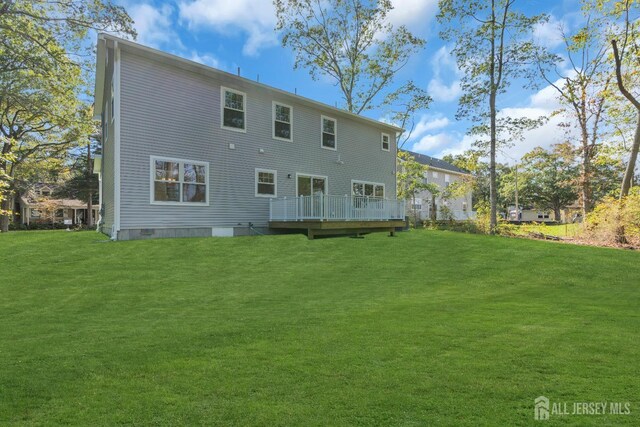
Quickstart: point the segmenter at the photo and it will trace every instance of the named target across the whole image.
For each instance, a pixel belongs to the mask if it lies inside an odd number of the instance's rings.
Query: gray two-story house
[[[415,152],[406,151],[419,163],[428,167],[423,177],[423,182],[431,184],[438,190],[435,194],[427,190],[419,191],[406,207],[408,217],[420,220],[428,220],[432,219],[441,220],[470,220],[475,219],[475,213],[472,209],[472,190],[470,184],[471,176],[469,172],[438,158]],[[447,191],[453,187],[455,191]]]
[[[95,117],[102,120],[102,157],[99,171],[101,184],[101,211],[100,230],[115,239],[123,240],[140,238],[186,236],[230,236],[270,232],[305,223],[325,224],[349,221],[348,226],[354,228],[402,218],[404,206],[396,200],[396,135],[401,129],[241,77],[109,35],[98,36],[95,99]]]

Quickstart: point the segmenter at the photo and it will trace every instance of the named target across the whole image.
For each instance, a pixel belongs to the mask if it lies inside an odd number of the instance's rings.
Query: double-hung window
[[[151,157],[152,177],[152,187],[151,202],[155,204],[179,204],[208,205],[208,163],[184,160],[171,159]]]
[[[337,150],[337,138],[336,120],[332,118],[321,116],[321,123],[322,129],[321,144],[322,148]]]
[[[288,141],[292,141],[292,107],[284,104],[273,102],[273,138]]]
[[[380,198],[384,198],[384,184],[377,183],[373,183],[361,181],[352,181],[352,194],[355,196],[359,196]]]
[[[381,147],[383,151],[390,151],[390,138],[388,134],[382,133],[381,136]]]
[[[259,169],[255,169],[255,197],[277,197],[277,171],[273,170]]]
[[[222,121],[221,126],[224,128],[237,131],[246,131],[246,94],[229,88],[221,87]]]

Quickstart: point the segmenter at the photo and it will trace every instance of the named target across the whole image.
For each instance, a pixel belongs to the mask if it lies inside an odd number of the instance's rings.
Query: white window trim
[[[289,142],[293,142],[293,107],[287,104],[275,101],[272,101],[272,139],[279,140]],[[289,139],[276,136],[275,131],[276,133],[275,121],[276,123],[276,105],[278,105],[289,108],[290,112],[289,114],[290,137]]]
[[[438,178],[439,176],[437,171],[433,170],[432,171],[432,177],[434,178]]]
[[[247,97],[246,93],[233,89],[227,87],[221,86],[220,105],[220,118],[221,128],[237,132],[246,133],[248,124],[247,119]],[[244,115],[244,128],[239,128],[224,126],[225,93],[227,91],[243,96],[243,109],[242,111]],[[235,111],[240,111],[239,109]]]
[[[386,197],[386,187],[384,183],[367,181],[362,180],[352,179],[351,182],[351,196],[355,196],[353,192],[353,186],[355,183],[362,184],[368,184],[382,186],[383,188],[383,197],[381,198],[385,199]],[[360,197],[368,197],[366,196],[357,196]],[[375,192],[375,187],[374,189],[374,194]],[[376,196],[371,196],[374,197]]]
[[[445,174],[445,183],[450,183],[451,178],[449,174]]]
[[[209,163],[200,161],[157,156],[150,156],[150,204],[155,205],[174,206],[205,207],[209,206],[209,195],[210,191],[209,174]],[[179,176],[181,180],[177,182],[180,184],[180,201],[154,201],[155,165],[155,160],[180,163],[179,170]],[[182,201],[182,196],[183,172],[183,164],[185,163],[205,166],[205,180],[206,190],[205,195],[206,199],[206,203],[192,202],[186,202]]]
[[[334,151],[337,151],[338,138],[337,135],[337,120],[334,118],[322,115],[321,116],[320,136],[320,140],[321,148]],[[335,147],[333,148],[329,147],[325,147],[323,144],[323,123],[325,119],[328,120],[332,120],[334,123],[334,135]]]
[[[295,189],[295,193],[296,197],[299,197],[298,184],[298,178],[301,177],[320,178],[324,179],[325,183],[325,195],[329,195],[329,183],[328,176],[319,175],[315,174],[303,173],[298,173],[297,171],[296,176]]]
[[[255,197],[272,198],[277,198],[277,171],[275,170],[256,168],[255,171]],[[260,172],[267,173],[272,173],[274,177],[274,194],[272,195],[266,194],[262,194],[258,193],[258,183],[259,185],[258,177]]]
[[[390,135],[386,133],[381,133],[381,147],[382,151],[384,151],[389,152],[390,150],[391,144]],[[386,150],[384,147],[384,139],[385,135],[387,137],[387,141],[388,147]]]

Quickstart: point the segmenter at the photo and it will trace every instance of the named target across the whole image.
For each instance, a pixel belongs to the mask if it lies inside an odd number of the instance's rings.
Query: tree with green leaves
[[[409,125],[415,111],[427,108],[431,100],[425,91],[410,81],[397,85],[396,75],[407,63],[413,55],[423,49],[425,41],[415,36],[403,26],[395,28],[388,21],[387,16],[393,6],[390,0],[328,0],[274,0],[278,22],[276,29],[283,32],[282,45],[293,49],[295,56],[295,66],[308,69],[312,78],[327,77],[335,82],[342,94],[345,110],[358,114],[377,108],[391,108],[390,119],[404,126]]]
[[[458,66],[463,73],[461,81],[462,95],[459,102],[458,117],[465,117],[478,124],[471,128],[470,134],[487,139],[479,142],[486,143],[489,162],[490,210],[490,232],[495,233],[497,224],[498,190],[496,172],[496,153],[499,146],[517,140],[525,130],[530,129],[542,123],[542,119],[534,119],[507,117],[502,119],[498,117],[499,107],[498,99],[515,79],[527,77],[527,71],[536,60],[536,50],[532,41],[532,26],[547,20],[545,15],[528,16],[518,11],[515,7],[516,0],[493,0],[481,2],[470,0],[440,0],[438,19],[443,25],[441,36],[444,40],[454,42],[453,53],[456,57]]]
[[[132,22],[122,7],[113,5],[110,1],[95,0],[90,2],[79,0],[16,0],[0,4],[0,113],[0,134],[2,138],[0,152],[3,157],[12,156],[12,161],[0,160],[0,179],[3,183],[2,209],[10,212],[12,195],[15,189],[12,180],[21,164],[39,154],[62,155],[71,145],[86,141],[93,128],[88,105],[79,99],[89,84],[88,63],[93,60],[92,46],[86,39],[90,30],[110,30],[136,35],[131,26]],[[8,231],[9,216],[6,211],[0,218],[0,232]]]
[[[576,201],[578,197],[575,183],[579,173],[574,160],[574,150],[566,144],[556,144],[549,151],[539,146],[523,156],[520,163],[519,184],[519,193],[537,208],[544,210],[552,210],[556,221],[561,221],[561,210]]]
[[[611,41],[616,81],[619,92],[635,109],[637,118],[634,137],[625,174],[621,184],[620,199],[624,199],[629,193],[635,173],[638,154],[640,150],[640,93],[637,89],[640,80],[637,72],[640,67],[640,0],[625,0],[609,2],[603,2],[599,0],[598,5],[599,9],[603,11],[605,16],[614,19],[615,24],[612,28]]]
[[[411,205],[415,205],[416,195],[422,191],[428,190],[433,195],[439,193],[439,187],[433,183],[429,183],[424,179],[428,170],[428,166],[420,163],[408,152],[403,150],[399,150],[397,160],[398,164],[396,180],[397,184],[397,197],[406,201],[411,201]],[[414,212],[414,223],[418,223],[417,213]]]
[[[606,57],[608,44],[602,32],[603,21],[587,15],[586,24],[573,34],[566,34],[561,27],[565,48],[562,56],[545,52],[539,54],[538,71],[547,83],[556,90],[559,100],[564,108],[556,113],[565,113],[569,119],[569,123],[562,123],[569,135],[577,128],[579,136],[579,144],[577,151],[580,157],[580,196],[584,218],[594,205],[592,184],[593,174],[593,161],[601,144],[601,132],[605,119],[607,94],[610,86],[611,76]],[[568,71],[563,70],[560,64],[568,64]]]

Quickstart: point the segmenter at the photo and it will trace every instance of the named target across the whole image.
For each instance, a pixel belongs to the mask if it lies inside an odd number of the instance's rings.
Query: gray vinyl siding
[[[240,79],[211,76],[182,69],[123,50],[121,60],[121,229],[188,227],[228,227],[245,226],[250,222],[257,226],[267,225],[269,213],[269,198],[255,197],[255,168],[277,170],[277,197],[295,197],[296,173],[328,176],[328,193],[335,195],[351,194],[351,180],[385,183],[385,197],[395,199],[395,134],[383,125],[379,127],[341,116],[331,109],[324,111],[298,102],[295,97],[289,97]],[[151,204],[150,156],[209,162],[209,206],[176,206]],[[220,86],[246,92],[246,133],[221,128]],[[272,101],[278,101],[293,107],[293,142],[272,139]],[[337,120],[337,151],[321,148],[321,114]],[[381,150],[381,132],[390,134],[391,148],[389,152]],[[235,149],[230,149],[228,144],[235,144]],[[343,164],[338,164],[338,155]]]
[[[452,172],[446,172],[439,170],[430,169],[425,173],[429,183],[435,184],[442,188],[446,187],[445,174],[450,175],[450,183],[458,182],[463,180],[464,176],[458,173]],[[466,202],[468,211],[472,211],[472,193],[468,191],[468,193],[460,197],[450,199],[447,201],[449,209],[453,211],[461,211],[465,202]],[[428,191],[422,191],[416,194],[416,198],[422,198],[422,211],[425,212],[429,209],[428,206],[431,202],[431,193]],[[439,209],[442,204],[442,200],[438,197],[435,201]],[[407,212],[409,212],[411,208],[411,203],[410,199],[407,203]],[[437,177],[434,177],[434,172],[437,172]]]
[[[101,227],[101,231],[106,234],[110,234],[112,226],[115,222],[114,199],[114,128],[110,115],[107,117],[108,137],[102,144],[102,208],[104,209],[103,218],[103,224]],[[114,60],[113,49],[109,48],[109,60],[106,71],[103,98],[103,103],[106,99],[108,105],[110,98],[110,89],[113,76],[113,70]],[[107,110],[102,112],[107,115]]]

